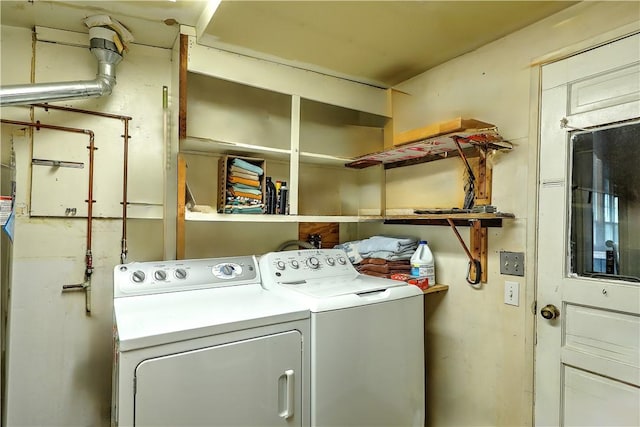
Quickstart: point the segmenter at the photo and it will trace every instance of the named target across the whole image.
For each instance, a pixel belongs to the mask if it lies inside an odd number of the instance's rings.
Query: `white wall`
[[[398,89],[409,94],[396,93],[394,100],[394,124],[398,132],[461,116],[497,124],[502,136],[514,144],[513,151],[493,157],[493,202],[501,211],[514,213],[517,219],[504,221],[503,228],[489,228],[488,282],[479,289],[474,289],[465,282],[467,258],[449,227],[385,226],[366,224],[360,227],[361,236],[379,233],[419,236],[428,240],[435,256],[437,282],[450,285],[448,293],[426,296],[428,426],[501,426],[532,425],[534,316],[531,310],[534,294],[535,190],[537,143],[537,68],[530,65],[537,59],[557,51],[567,52],[578,48],[566,48],[579,43],[582,49],[613,36],[595,37],[611,31],[618,35],[631,30],[626,24],[632,23],[636,31],[640,28],[640,4],[636,2],[585,2],[398,85]],[[463,198],[461,161],[456,158],[387,171],[387,208],[448,207]],[[501,250],[527,252],[526,277],[502,276],[499,272],[498,255]],[[504,280],[519,281],[521,288],[520,307],[503,304]],[[468,244],[468,228],[459,228]]]
[[[62,285],[84,282],[87,223],[83,217],[52,218],[61,199],[70,194],[82,202],[86,199],[88,138],[77,142],[78,148],[63,145],[76,140],[63,133],[35,133],[36,151],[58,156],[61,161],[77,155],[86,166],[77,177],[63,185],[55,185],[62,179],[55,170],[45,171],[38,179],[39,191],[32,193],[31,158],[34,147],[30,131],[21,131],[14,126],[2,125],[2,144],[4,152],[12,133],[17,165],[17,217],[13,261],[9,323],[6,402],[6,426],[109,425],[110,415],[112,348],[112,269],[119,261],[122,224],[119,219],[122,193],[122,122],[89,116],[38,110],[35,115],[43,123],[91,129],[96,134],[95,198],[103,208],[96,208],[96,214],[116,219],[97,218],[93,225],[92,313],[86,316],[83,293],[61,293]],[[162,85],[171,86],[171,50],[132,45],[117,69],[117,84],[111,97],[73,101],[57,104],[133,117],[130,128],[129,201],[146,203],[129,208],[128,236],[129,262],[163,258],[163,225],[161,219],[163,192]],[[36,48],[36,81],[92,80],[96,75],[96,63],[87,48],[38,42]],[[28,83],[31,70],[31,31],[2,26],[2,84]],[[2,109],[2,117],[30,121],[29,110],[22,106]],[[45,217],[29,217],[34,202],[45,207]],[[12,72],[5,74],[5,65],[10,63]],[[77,38],[76,34],[64,32],[64,37]]]

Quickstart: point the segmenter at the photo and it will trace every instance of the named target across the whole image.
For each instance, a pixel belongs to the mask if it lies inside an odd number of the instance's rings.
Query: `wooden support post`
[[[178,158],[177,196],[177,209],[176,232],[176,259],[185,259],[185,212],[186,190],[186,162],[183,156],[179,153]]]
[[[487,161],[487,155],[485,150],[478,149],[479,156],[471,161],[473,164],[474,174],[476,179],[475,188],[475,200],[474,205],[478,206],[481,205],[491,205],[492,169],[490,165]]]
[[[470,239],[471,253],[474,259],[480,260],[481,268],[481,282],[486,283],[487,281],[487,266],[488,264],[487,259],[488,237],[487,228],[481,226],[481,222],[476,220],[472,223]],[[475,277],[475,268],[472,266],[471,277]]]
[[[179,138],[184,139],[187,134],[187,80],[188,58],[188,36],[184,34],[180,34],[180,45],[179,56],[180,60],[179,67],[179,99],[178,128]]]

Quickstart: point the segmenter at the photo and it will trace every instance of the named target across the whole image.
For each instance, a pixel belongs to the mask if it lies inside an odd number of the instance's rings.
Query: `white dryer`
[[[114,270],[114,362],[112,424],[126,426],[309,426],[309,345],[306,337],[309,333],[309,310],[302,304],[287,300],[263,289],[260,283],[260,273],[254,256],[208,259],[133,263],[116,266]]]
[[[320,427],[339,426],[424,426],[425,416],[424,335],[423,294],[418,287],[401,282],[359,274],[351,264],[343,251],[336,249],[320,249],[267,253],[260,258],[260,266],[264,288],[277,294],[293,296],[311,309],[311,425]]]

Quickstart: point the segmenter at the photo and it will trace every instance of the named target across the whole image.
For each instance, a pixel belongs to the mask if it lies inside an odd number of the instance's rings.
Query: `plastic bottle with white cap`
[[[421,240],[416,250],[412,256],[410,261],[411,265],[411,275],[414,277],[428,277],[428,285],[433,286],[436,284],[435,279],[435,269],[434,258],[426,240]]]

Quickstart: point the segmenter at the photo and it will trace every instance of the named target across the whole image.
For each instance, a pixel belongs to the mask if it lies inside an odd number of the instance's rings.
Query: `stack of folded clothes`
[[[419,245],[417,238],[401,238],[381,236],[374,236],[359,242],[358,249],[359,253],[362,258],[379,258],[391,261],[404,260],[409,260]]]
[[[404,260],[390,261],[380,258],[364,258],[360,263],[355,266],[357,271],[361,273],[373,276],[388,278],[394,274],[401,273],[410,274],[411,269],[410,260]]]
[[[400,273],[409,273],[411,269],[410,266],[410,260],[418,246],[418,239],[409,237],[402,238],[382,236],[374,236],[367,239],[340,244],[334,247],[344,250],[352,264],[354,264],[359,272],[370,275],[389,278],[391,274]]]
[[[224,208],[224,213],[246,213],[259,214],[263,213],[263,198],[261,184],[261,177],[264,173],[263,168],[238,158],[231,159],[229,170],[227,177],[226,192],[226,202]]]

